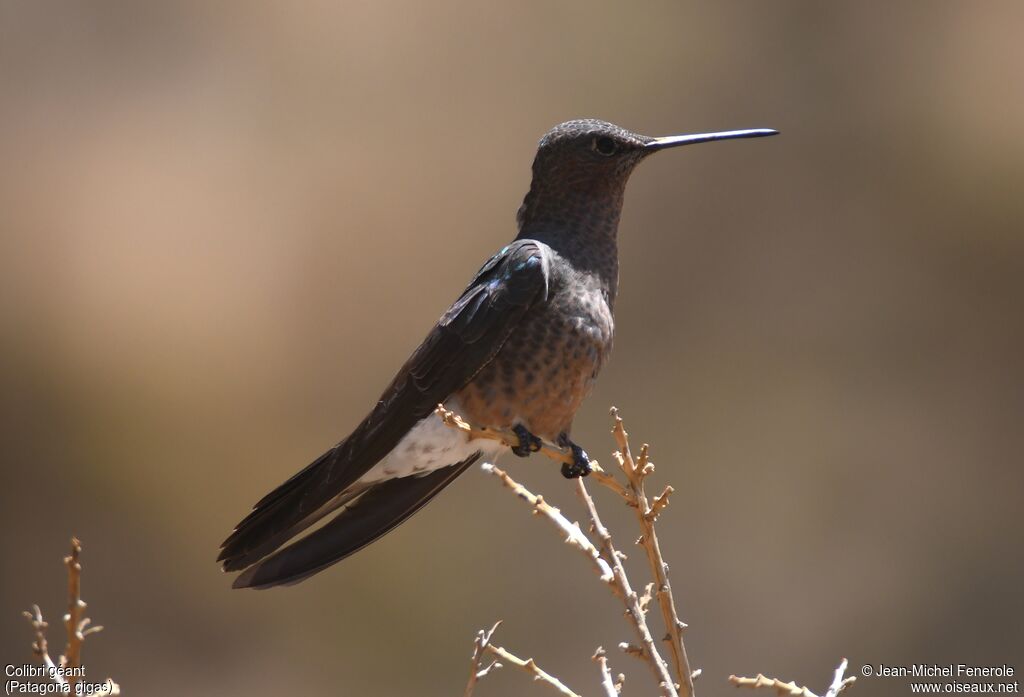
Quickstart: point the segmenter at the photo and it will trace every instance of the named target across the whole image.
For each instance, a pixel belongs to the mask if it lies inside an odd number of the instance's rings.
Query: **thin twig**
[[[754,678],[740,677],[733,675],[729,676],[729,681],[736,686],[755,689],[762,688],[772,689],[781,697],[819,697],[806,686],[799,686],[793,681],[785,682],[777,678],[769,678],[760,673]],[[835,697],[856,681],[856,676],[842,677],[848,666],[848,660],[843,658],[836,670],[831,684],[824,697]]]
[[[602,485],[611,490],[623,498],[627,505],[634,508],[636,507],[636,503],[631,493],[626,487],[622,485],[614,475],[607,472],[593,460],[591,461],[592,471],[590,477]]]
[[[24,611],[23,614],[33,627],[35,638],[32,648],[35,656],[43,661],[56,684],[63,686],[67,683],[64,677],[58,673],[56,666],[48,652],[48,643],[45,636],[45,631],[49,624],[43,619],[41,611],[38,605],[33,605],[33,611]]]
[[[756,689],[759,688],[770,688],[775,690],[779,697],[818,697],[806,687],[799,686],[794,682],[787,683],[777,678],[769,678],[760,673],[754,678],[740,677],[733,675],[729,676],[729,681],[736,686]]]
[[[464,697],[471,697],[477,681],[486,676],[491,670],[495,670],[501,667],[500,663],[493,661],[486,667],[482,667],[483,660],[491,638],[501,623],[499,619],[490,630],[479,630],[474,643],[474,650],[471,663],[471,670],[464,693]]]
[[[67,635],[67,643],[61,661],[62,667],[75,668],[81,666],[81,647],[84,636],[82,632],[88,621],[84,619],[85,602],[81,600],[81,565],[80,561],[81,543],[77,538],[71,537],[71,554],[64,558],[64,563],[68,570],[68,611],[63,618]],[[80,679],[71,676],[68,681],[73,691],[75,683]]]
[[[617,595],[622,599],[628,616],[640,643],[639,654],[650,667],[664,697],[676,697],[678,693],[673,679],[651,636],[638,595],[632,588],[622,562],[622,555],[616,550],[610,534],[600,518],[593,500],[589,494],[582,478],[576,480],[577,492],[585,504],[594,532],[600,541],[606,558],[611,560],[614,573],[615,584],[618,589]],[[627,645],[627,653],[638,653],[635,649],[630,651]]]
[[[672,653],[677,685],[680,697],[694,697],[692,670],[690,666],[682,636],[686,625],[679,619],[668,575],[668,566],[662,555],[655,527],[655,522],[659,513],[668,505],[672,487],[666,485],[665,490],[650,503],[644,487],[645,480],[655,469],[648,456],[648,446],[642,446],[638,460],[634,460],[630,447],[628,436],[617,410],[613,407],[611,411],[614,423],[612,432],[619,448],[616,458],[628,481],[629,495],[627,499],[635,510],[642,532],[639,543],[645,551],[649,566],[656,585],[656,595],[667,633],[666,638]]]
[[[471,697],[477,682],[491,671],[503,667],[499,659],[530,674],[534,680],[550,687],[565,697],[581,697],[556,678],[539,667],[533,658],[522,659],[502,647],[498,647],[491,644],[491,639],[502,621],[498,620],[489,631],[479,630],[474,645],[474,650],[471,663],[471,671],[464,693],[464,697]],[[482,667],[486,653],[497,657],[488,666]]]
[[[832,683],[826,693],[826,697],[835,697],[857,680],[855,676],[843,677],[848,667],[848,660],[844,657],[835,670]]]
[[[45,632],[49,624],[44,621],[39,605],[33,605],[33,611],[23,613],[33,627],[35,638],[32,646],[34,655],[41,659],[47,668],[49,677],[66,691],[77,695],[76,684],[82,682],[81,669],[81,651],[84,640],[88,635],[102,631],[102,626],[89,627],[90,619],[83,616],[87,605],[81,598],[81,544],[77,538],[71,538],[71,554],[64,558],[64,563],[68,570],[68,612],[63,619],[67,635],[67,644],[64,653],[56,664],[50,657]],[[108,677],[97,691],[90,693],[84,697],[111,697],[121,694],[119,686]]]
[[[598,647],[591,659],[598,663],[601,676],[601,684],[606,697],[619,697],[624,680],[624,676],[621,673],[616,680],[613,680],[608,663],[606,653],[602,647]]]
[[[507,651],[502,647],[487,645],[486,650],[509,664],[519,668],[532,675],[533,679],[550,687],[565,697],[581,697],[576,693],[555,677],[549,674],[538,666],[532,657],[524,660]]]
[[[513,479],[504,471],[490,463],[485,463],[480,467],[484,472],[496,476],[504,485],[533,507],[534,513],[545,517],[566,535],[565,542],[583,553],[591,562],[601,580],[608,584],[613,584],[613,573],[611,568],[591,541],[581,530],[578,523],[570,522],[559,509],[551,506],[540,495],[535,495]]]

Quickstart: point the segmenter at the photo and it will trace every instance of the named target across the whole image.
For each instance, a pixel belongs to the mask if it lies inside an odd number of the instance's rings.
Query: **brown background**
[[[578,558],[495,483],[473,470],[409,525],[350,560],[295,589],[234,593],[214,562],[217,545],[253,501],[346,433],[481,262],[511,237],[536,139],[559,120],[594,115],[651,135],[769,125],[783,131],[776,139],[699,146],[658,156],[634,174],[621,227],[622,280],[615,356],[577,422],[578,441],[608,461],[607,406],[618,404],[637,439],[652,442],[661,480],[679,491],[661,525],[702,694],[728,694],[727,674],[763,671],[824,688],[836,662],[1023,664],[1022,473],[1024,232],[1024,5],[1015,2],[529,3],[52,3],[29,0],[0,4],[0,398],[2,425],[0,660],[28,660],[29,631],[18,612],[36,601],[57,621],[63,596],[60,560],[72,532],[85,540],[85,596],[104,631],[85,647],[90,677],[115,676],[132,695],[461,695],[473,631],[503,616],[502,644],[541,663],[583,693],[596,692],[592,649],[629,638],[616,606]],[[524,481],[578,517],[572,494],[549,462],[507,461]],[[543,693],[523,676],[506,670],[480,685],[479,697]],[[627,695],[650,694],[647,675],[631,658],[612,652],[613,668],[628,671]],[[857,694],[909,695],[908,681],[873,679],[857,685]],[[606,500],[610,520],[625,513]]]

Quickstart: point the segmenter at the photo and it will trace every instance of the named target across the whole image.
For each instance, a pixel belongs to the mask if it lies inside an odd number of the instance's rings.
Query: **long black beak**
[[[760,137],[778,135],[779,131],[772,129],[748,129],[744,130],[727,131],[711,133],[667,136],[655,138],[645,145],[645,149],[653,151],[674,147],[698,143],[731,139]]]

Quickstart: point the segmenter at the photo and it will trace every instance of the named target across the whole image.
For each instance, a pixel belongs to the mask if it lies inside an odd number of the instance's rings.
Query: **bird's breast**
[[[534,434],[552,441],[569,431],[574,416],[584,398],[589,394],[600,370],[610,353],[614,328],[611,310],[603,293],[597,289],[578,284],[554,288],[549,301],[530,310],[496,355],[458,394],[467,419],[482,426],[507,428],[521,422]]]

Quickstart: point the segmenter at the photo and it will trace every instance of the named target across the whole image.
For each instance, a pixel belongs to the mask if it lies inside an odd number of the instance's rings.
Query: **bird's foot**
[[[573,464],[563,463],[561,467],[561,473],[565,478],[572,479],[583,477],[588,475],[592,470],[590,463],[590,459],[586,452],[579,446],[567,440],[567,445],[571,448],[573,459]]]
[[[519,444],[511,448],[514,454],[519,457],[527,457],[532,453],[540,450],[542,443],[541,439],[531,433],[522,424],[518,424],[512,429],[519,440]]]

